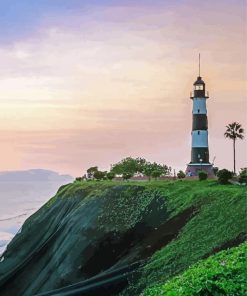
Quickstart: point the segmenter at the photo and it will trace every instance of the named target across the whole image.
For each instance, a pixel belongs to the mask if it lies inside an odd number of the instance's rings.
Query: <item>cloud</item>
[[[161,0],[153,5],[147,2],[141,6],[134,2],[129,2],[125,5],[90,5],[86,8],[81,7],[76,11],[58,11],[42,16],[38,27],[27,36],[0,47],[0,107],[3,115],[0,119],[0,139],[5,139],[4,154],[10,149],[12,156],[5,160],[4,168],[9,164],[24,167],[47,166],[57,170],[76,172],[93,162],[97,162],[104,166],[124,155],[144,154],[159,161],[163,160],[170,164],[182,164],[189,158],[191,114],[191,102],[188,94],[197,75],[197,55],[200,49],[202,56],[202,73],[212,97],[208,100],[210,129],[210,136],[214,139],[215,135],[222,134],[222,128],[229,119],[245,123],[246,113],[245,94],[246,64],[244,30],[245,17],[240,2],[237,6],[230,0],[223,6],[211,1],[197,5],[194,1],[169,4]],[[15,137],[15,141],[6,136],[6,132]],[[219,154],[220,149],[212,147],[212,151]],[[180,152],[183,146],[184,152]]]

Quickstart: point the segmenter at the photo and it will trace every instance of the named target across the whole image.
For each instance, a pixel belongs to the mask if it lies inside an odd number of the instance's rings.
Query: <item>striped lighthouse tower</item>
[[[198,171],[202,170],[206,171],[209,175],[213,175],[212,165],[209,161],[208,133],[208,128],[207,111],[206,102],[209,97],[208,92],[206,93],[205,83],[202,79],[200,75],[200,53],[199,56],[199,75],[196,80],[194,84],[194,89],[191,94],[191,98],[193,102],[192,119],[192,130],[191,134],[192,138],[191,161],[187,166],[187,175],[194,176],[198,174]]]

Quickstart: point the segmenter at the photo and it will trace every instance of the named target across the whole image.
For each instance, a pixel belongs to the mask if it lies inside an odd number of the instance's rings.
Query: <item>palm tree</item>
[[[235,156],[235,144],[237,139],[243,139],[244,137],[244,130],[241,125],[242,124],[236,123],[238,122],[234,122],[232,123],[227,125],[226,128],[226,132],[224,134],[225,137],[230,139],[233,140],[233,144],[234,162],[234,174],[236,173],[236,169],[235,164],[236,161]]]

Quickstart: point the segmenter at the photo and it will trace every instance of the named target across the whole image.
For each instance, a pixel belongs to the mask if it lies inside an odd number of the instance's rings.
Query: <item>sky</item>
[[[198,53],[201,52],[201,75],[211,96],[207,101],[209,126],[209,149],[211,162],[215,157],[215,165],[221,168],[233,169],[233,152],[231,141],[224,138],[225,126],[234,121],[240,122],[247,131],[246,62],[246,2],[242,0],[209,1],[181,0],[144,0],[140,1],[108,0],[10,0],[0,0],[0,171],[38,168],[51,169],[61,173],[68,173],[75,176],[82,175],[88,167],[97,165],[102,169],[109,169],[110,165],[127,156],[141,157],[184,170],[190,159],[192,115],[192,102],[189,97],[194,82],[198,75]],[[237,142],[237,169],[247,167],[246,140]]]

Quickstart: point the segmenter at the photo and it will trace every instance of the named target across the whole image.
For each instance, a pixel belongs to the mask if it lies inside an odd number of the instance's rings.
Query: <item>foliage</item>
[[[145,167],[146,160],[142,158],[137,158],[135,159],[131,157],[128,157],[113,165],[111,171],[112,172],[116,174],[122,175],[126,173],[132,174],[133,175],[138,172],[141,173],[143,170],[144,165]]]
[[[221,169],[223,170],[219,170],[217,174],[218,180],[219,183],[222,184],[228,184],[230,179],[233,177],[233,173],[229,171],[226,169]]]
[[[243,139],[244,137],[244,130],[241,125],[242,124],[236,123],[238,122],[234,122],[226,126],[226,132],[224,134],[225,137],[229,139],[233,140],[233,146],[234,164],[234,175],[236,172],[236,167],[235,162],[236,164],[235,147],[235,143],[237,139]]]
[[[156,170],[158,169],[154,170],[153,170],[151,174],[151,178],[152,177],[156,179],[162,175],[162,171],[160,170]]]
[[[94,177],[95,172],[99,171],[98,170],[98,168],[96,165],[95,167],[91,167],[88,169],[87,170],[88,177],[89,179],[93,179]]]
[[[98,171],[98,170],[94,172],[94,178],[97,180],[102,180],[106,177],[106,173],[108,172],[102,171]]]
[[[114,172],[108,172],[106,175],[106,176],[108,180],[112,180],[116,177],[115,176]]]
[[[152,163],[148,162],[147,164],[146,162],[143,172],[145,176],[149,177],[150,180],[151,176],[155,178],[160,177],[162,175],[163,175],[167,174],[168,170],[168,167],[165,165],[157,164],[156,162]]]
[[[247,243],[243,243],[238,247],[225,251],[220,252],[217,254],[197,263],[193,266],[189,268],[182,274],[173,278],[164,284],[146,290],[144,296],[166,295],[169,296],[185,296],[189,295],[193,296],[210,295],[230,295],[234,296],[243,295],[247,295],[246,274],[247,271],[246,266]]]
[[[247,168],[242,168],[239,175],[239,181],[242,185],[243,183],[247,184]]]
[[[143,158],[134,158],[128,157],[115,164],[112,167],[111,172],[118,175],[122,175],[124,179],[128,179],[132,177],[135,174],[141,173],[147,176],[151,179],[152,173],[154,178],[160,177],[161,175],[165,175],[169,173],[171,169],[170,167],[170,169],[165,165],[157,164],[155,161],[154,163],[148,162]]]
[[[246,189],[236,185],[220,186],[214,180],[208,180],[204,182],[189,180],[185,180],[182,182],[163,182],[159,181],[146,183],[150,188],[154,188],[162,193],[166,201],[167,211],[171,213],[169,219],[178,215],[183,215],[184,209],[194,209],[194,212],[182,227],[177,237],[164,246],[152,256],[144,267],[140,269],[139,273],[133,280],[126,291],[122,295],[139,295],[145,287],[151,287],[158,284],[162,284],[170,278],[185,270],[190,266],[199,260],[206,257],[215,250],[224,246],[227,242],[236,240],[238,237],[242,240],[246,231],[246,213],[247,209],[246,194]]]
[[[180,180],[181,179],[186,177],[185,173],[181,170],[179,170],[178,174],[177,172],[177,176]]]
[[[77,177],[76,176],[75,181],[81,182],[83,179],[82,177]]]
[[[114,202],[110,203],[105,203],[102,213],[98,218],[99,227],[107,228],[113,230],[117,230],[129,229],[133,227],[137,223],[152,213],[153,208],[152,205],[154,200],[156,208],[163,209],[165,203],[159,191],[153,190],[146,190],[144,186],[128,185],[123,186],[115,187],[106,191],[102,198],[106,197],[110,195]],[[165,215],[165,211],[161,212]]]
[[[242,139],[244,138],[243,133],[244,135],[244,130],[241,125],[242,124],[236,123],[238,122],[234,122],[226,126],[226,132],[224,134],[225,137],[231,139],[231,140]]]
[[[125,180],[129,180],[132,176],[133,178],[133,173],[124,172],[122,175],[124,181]]]
[[[208,177],[208,173],[204,171],[199,171],[198,174],[199,180],[202,181],[207,179]]]
[[[181,227],[178,235],[166,244],[150,258],[130,282],[128,290],[123,292],[123,295],[139,295],[146,288],[163,285],[166,281],[183,272],[201,259],[207,257],[226,245],[230,242],[234,242],[243,237],[246,230],[246,213],[247,209],[246,196],[246,188],[234,185],[222,186],[213,180],[208,180],[204,182],[200,182],[196,180],[172,181],[157,181],[143,182],[134,181],[128,183],[114,180],[111,182],[106,181],[98,182],[94,181],[90,182],[80,182],[68,185],[59,192],[57,198],[69,198],[76,197],[78,193],[89,192],[88,198],[93,198],[98,197],[103,199],[105,194],[112,196],[113,204],[105,203],[105,209],[101,212],[107,212],[107,216],[99,217],[99,225],[110,225],[109,227],[125,228],[142,215],[151,214],[151,209],[146,206],[152,198],[164,200],[163,204],[166,215],[166,222],[177,221],[177,217],[182,217],[185,210],[191,209],[190,215],[184,218],[184,223]],[[109,192],[110,188],[121,190],[121,194],[114,195]]]

